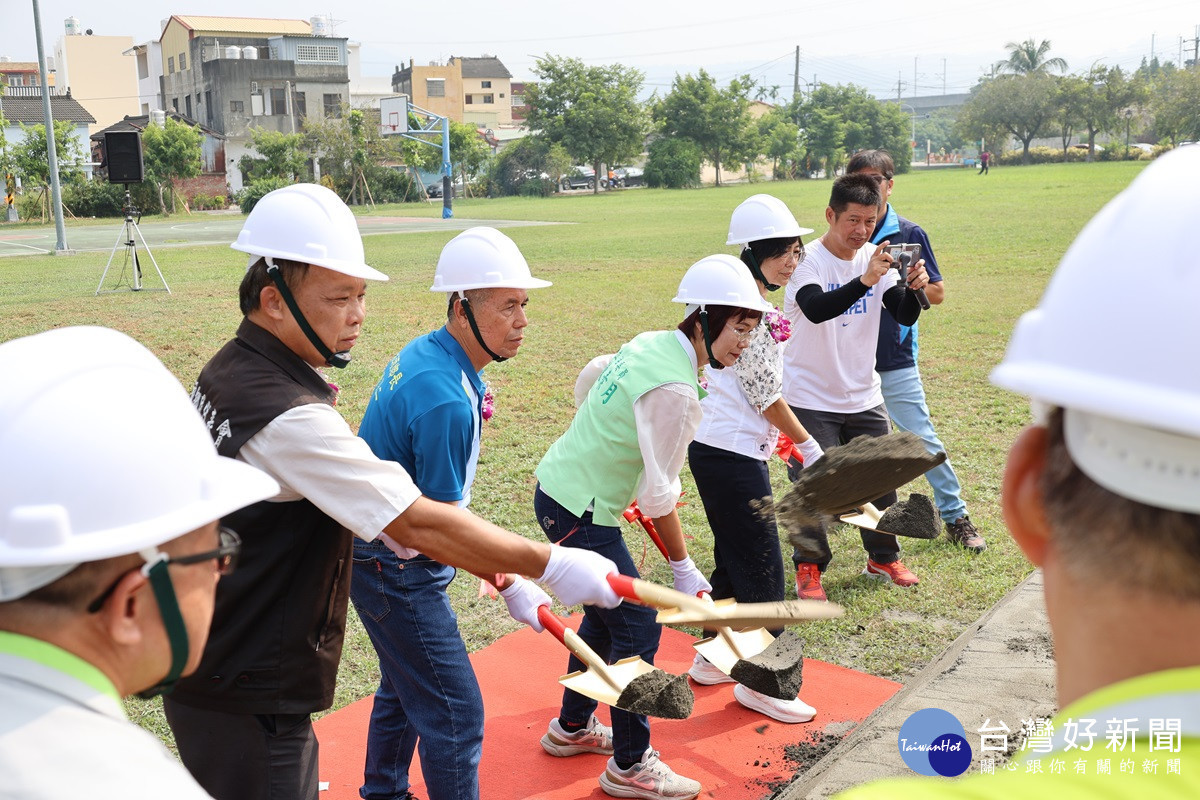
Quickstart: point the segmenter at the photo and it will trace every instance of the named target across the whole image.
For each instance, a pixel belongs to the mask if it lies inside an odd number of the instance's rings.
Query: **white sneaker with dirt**
[[[688,675],[697,683],[704,685],[713,685],[736,682],[732,678],[706,659],[701,654],[697,653],[691,666],[688,671]]]
[[[702,788],[699,782],[676,774],[672,769],[660,760],[657,750],[647,749],[640,762],[625,770],[620,769],[613,758],[609,759],[607,768],[598,780],[604,792],[613,797],[640,798],[647,800],[690,800],[697,797]]]
[[[612,729],[604,724],[593,714],[586,725],[578,731],[569,733],[563,729],[557,717],[550,722],[547,733],[541,738],[540,743],[544,750],[551,755],[558,757],[566,757],[586,753],[593,753],[611,756],[613,752]]]
[[[739,683],[734,689],[734,698],[745,707],[784,723],[801,723],[810,721],[816,716],[816,710],[798,698],[791,700],[783,700],[760,693]]]

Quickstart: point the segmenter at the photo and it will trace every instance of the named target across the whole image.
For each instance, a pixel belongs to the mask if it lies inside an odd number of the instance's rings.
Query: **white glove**
[[[515,575],[515,579],[506,588],[500,591],[510,614],[514,620],[526,624],[536,632],[540,633],[545,629],[538,620],[538,610],[541,605],[549,606],[552,602],[550,597],[539,587],[535,583]]]
[[[551,545],[551,553],[545,572],[535,580],[544,584],[565,605],[587,604],[607,608],[615,608],[622,600],[608,584],[607,576],[618,572],[616,565],[610,560],[589,550]]]
[[[385,533],[381,533],[378,538],[394,553],[400,558],[405,560],[414,558],[420,555],[419,551],[408,548],[401,545]]]
[[[815,438],[810,436],[810,438],[795,445],[802,455],[804,468],[810,466],[823,456],[824,452],[822,448]]]
[[[674,576],[674,588],[678,591],[697,597],[702,592],[711,593],[712,587],[708,581],[695,565],[691,557],[686,557],[681,561],[668,560]]]

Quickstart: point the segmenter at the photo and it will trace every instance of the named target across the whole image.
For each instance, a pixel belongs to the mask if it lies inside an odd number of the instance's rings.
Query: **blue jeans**
[[[945,447],[935,432],[927,405],[926,398],[918,368],[914,367],[879,372],[886,409],[892,421],[899,430],[913,433],[923,439],[929,452],[934,454],[946,451]],[[961,496],[961,486],[950,462],[946,461],[926,473],[926,477],[933,490],[935,503],[943,520],[949,524],[968,513]]]
[[[606,609],[584,605],[584,618],[577,633],[605,662],[612,663],[625,657],[638,656],[652,665],[659,645],[661,626],[655,621],[657,613],[654,609],[624,601],[618,608]],[[621,574],[637,578],[639,574],[625,545],[619,528],[594,524],[590,510],[578,518],[539,488],[535,491],[534,508],[539,524],[550,540],[563,546],[589,549],[613,560]],[[611,707],[611,717],[615,760],[627,764],[639,761],[650,744],[649,718]],[[570,690],[564,690],[560,718],[568,723],[586,723],[597,706],[597,701]],[[587,666],[572,654],[568,663],[568,671],[584,670]]]
[[[378,654],[382,677],[375,695],[368,733],[364,784],[359,793],[364,800],[391,800],[404,797],[409,788],[408,772],[415,748],[419,752],[429,800],[477,800],[479,796],[478,773],[484,729],[482,696],[445,589],[454,577],[455,569],[422,556],[402,561],[382,543],[355,540],[351,588],[351,599]]]

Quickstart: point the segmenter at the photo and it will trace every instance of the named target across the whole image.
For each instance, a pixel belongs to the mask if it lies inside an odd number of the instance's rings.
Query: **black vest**
[[[198,670],[180,682],[170,697],[186,705],[220,711],[256,714],[317,712],[332,706],[337,668],[344,636],[352,547],[352,534],[305,499],[291,502],[259,502],[222,519],[244,541],[236,570],[219,581],[212,630]],[[299,405],[333,402],[334,392],[321,376],[270,333],[244,319],[234,339],[226,344],[202,370],[191,397],[207,424],[221,455],[235,457],[244,444],[279,415]]]

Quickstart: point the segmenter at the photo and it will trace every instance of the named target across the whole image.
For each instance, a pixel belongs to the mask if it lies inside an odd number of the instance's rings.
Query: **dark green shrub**
[[[700,180],[701,152],[693,142],[686,139],[670,137],[658,139],[650,145],[648,158],[643,176],[649,187],[684,188],[699,186]]]
[[[236,197],[240,208],[243,213],[249,213],[260,199],[269,192],[293,184],[291,180],[276,177],[272,177],[254,181],[244,188]]]

